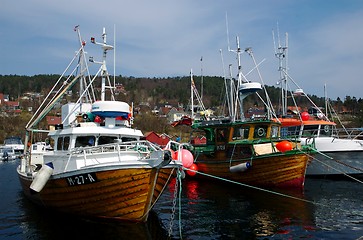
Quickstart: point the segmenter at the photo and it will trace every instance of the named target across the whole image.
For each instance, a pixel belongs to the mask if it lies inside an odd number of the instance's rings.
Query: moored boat
[[[302,188],[304,184],[306,167],[309,159],[309,150],[305,150],[300,143],[296,143],[280,139],[279,134],[280,125],[269,120],[260,121],[256,120],[255,121],[227,122],[220,121],[208,123],[207,122],[194,125],[193,127],[199,130],[198,132],[203,131],[207,139],[207,143],[202,145],[193,144],[196,169],[200,172],[215,176],[219,178],[226,179],[254,186],[267,187]],[[203,177],[203,174],[197,174],[196,176]]]
[[[36,125],[50,110],[63,94],[73,86],[78,79],[80,83],[80,99],[75,103],[69,103],[62,106],[62,123],[48,133],[49,145],[41,142],[37,142],[33,144],[22,160],[17,170],[21,185],[26,196],[34,202],[49,209],[92,218],[100,218],[124,221],[143,222],[147,220],[150,211],[166,187],[168,182],[180,169],[182,165],[181,161],[172,159],[170,151],[144,140],[140,140],[143,135],[140,130],[132,128],[132,108],[126,103],[113,100],[112,86],[110,92],[106,92],[106,78],[110,83],[106,65],[106,53],[113,47],[106,44],[106,33],[104,29],[102,43],[92,42],[102,47],[104,59],[101,63],[100,71],[102,79],[101,98],[96,101],[95,92],[90,92],[97,77],[88,78],[84,75],[88,70],[84,49],[85,43],[81,38],[80,33],[77,26],[80,46],[76,56],[71,63],[77,61],[75,69],[72,73],[79,72],[74,78],[62,76],[51,91],[54,95],[49,94],[26,127],[26,143],[32,143]],[[111,96],[111,100],[106,100],[107,93]],[[57,85],[60,90],[55,90]]]
[[[281,91],[281,109],[278,120],[282,125],[282,135],[294,138],[300,138],[302,145],[314,143],[319,154],[315,155],[313,160],[309,163],[306,174],[307,176],[316,177],[341,177],[345,175],[352,177],[363,177],[363,140],[359,137],[363,136],[362,129],[349,130],[344,127],[339,131],[335,122],[328,118],[328,108],[332,114],[336,112],[332,109],[326,97],[326,114],[305,94],[303,90],[291,77],[288,73],[287,58],[288,45],[284,46],[277,46],[275,55],[279,60],[279,64]],[[307,99],[311,106],[308,110],[303,111],[301,107],[296,104],[299,98]],[[294,111],[288,112],[288,104],[292,104]],[[294,87],[298,89],[293,92],[287,89]],[[288,85],[291,81],[295,86]],[[335,113],[334,118],[339,119]]]
[[[195,122],[192,126],[195,130],[194,136],[203,136],[207,139],[205,144],[196,144],[192,142],[194,158],[194,163],[193,168],[199,172],[194,177],[206,177],[206,175],[213,176],[222,180],[233,181],[244,184],[261,187],[298,188],[303,188],[305,179],[305,173],[310,154],[314,152],[313,148],[302,147],[299,141],[289,140],[285,140],[280,137],[280,129],[281,125],[268,117],[262,120],[254,119],[247,119],[243,111],[243,102],[246,97],[262,89],[261,83],[251,82],[242,74],[240,63],[240,51],[239,42],[237,38],[238,70],[239,70],[237,80],[230,78],[229,97],[227,101],[229,104],[229,116],[223,119],[207,120],[199,122]]]
[[[4,143],[4,147],[11,148],[12,148],[17,156],[21,156],[24,150],[24,145],[20,137],[14,136],[9,137],[5,138]]]
[[[301,112],[302,117],[279,118],[278,120],[281,122],[284,135],[294,138],[300,138],[302,145],[314,143],[314,144],[319,154],[315,155],[313,160],[309,163],[306,174],[307,176],[316,177],[337,177],[345,175],[356,177],[363,177],[363,140],[355,138],[354,136],[346,137],[342,137],[338,134],[335,122],[324,119],[318,119],[317,117],[311,116],[306,112]]]

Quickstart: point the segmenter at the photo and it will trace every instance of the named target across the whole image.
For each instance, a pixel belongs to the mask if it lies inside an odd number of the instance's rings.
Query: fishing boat
[[[187,174],[191,174],[195,177],[206,178],[214,177],[221,180],[233,181],[251,186],[259,187],[278,188],[293,188],[302,189],[304,185],[306,168],[309,156],[313,148],[309,149],[302,146],[299,141],[292,140],[288,141],[280,138],[280,130],[281,124],[272,120],[267,115],[265,119],[247,119],[243,110],[243,103],[245,98],[251,94],[257,94],[262,88],[261,83],[248,81],[246,77],[242,72],[240,62],[241,51],[237,37],[237,45],[238,73],[237,80],[230,78],[228,95],[229,116],[224,118],[212,119],[192,123],[193,136],[205,136],[206,140],[206,144],[197,144],[191,141],[194,158],[194,162]]]
[[[65,75],[66,71],[61,76],[44,101],[26,126],[26,143],[32,143],[30,150],[26,149],[26,154],[17,169],[21,185],[26,196],[34,202],[48,209],[91,218],[97,218],[136,222],[146,222],[150,211],[166,188],[168,182],[182,166],[181,161],[172,159],[170,151],[144,140],[140,140],[143,136],[142,131],[132,128],[132,108],[126,102],[116,101],[112,93],[112,88],[106,66],[106,56],[108,51],[114,48],[106,43],[106,33],[104,28],[102,36],[103,41],[99,43],[92,37],[91,42],[102,47],[103,53],[103,60],[98,62],[101,66],[97,74],[92,79],[88,73],[89,70],[84,49],[86,44],[82,39],[78,27],[76,27],[80,44],[80,48],[66,70],[75,65],[74,69],[69,76]],[[76,82],[80,82],[79,89],[80,96],[77,102],[62,104],[62,124],[56,125],[54,130],[49,131],[47,142],[33,142],[34,136],[44,131],[35,129],[37,125],[62,97]],[[101,77],[101,100],[96,100],[95,84]],[[105,99],[109,96],[110,100]]]
[[[282,125],[282,135],[300,139],[303,145],[314,143],[318,153],[309,164],[305,175],[313,177],[340,177],[346,175],[349,177],[363,177],[363,140],[359,137],[363,136],[363,129],[346,129],[342,123],[343,129],[338,129],[336,123],[328,118],[328,109],[331,109],[330,115],[339,120],[333,108],[330,106],[328,98],[325,95],[325,113],[311,99],[288,73],[287,58],[288,58],[287,33],[285,46],[281,46],[280,40],[278,47],[275,47],[275,55],[279,60],[279,66],[281,90],[281,102],[282,104],[278,120]],[[312,106],[306,110],[302,110],[297,103],[299,98],[305,98]],[[289,104],[291,104],[293,111],[289,112]],[[288,89],[297,88],[293,91]],[[289,83],[293,83],[292,87]]]

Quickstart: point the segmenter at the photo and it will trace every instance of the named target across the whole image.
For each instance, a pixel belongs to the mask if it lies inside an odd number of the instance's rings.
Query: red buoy
[[[276,144],[276,147],[279,151],[284,153],[284,152],[292,150],[293,146],[291,142],[286,140],[284,140]]]
[[[301,114],[301,118],[304,122],[305,121],[309,120],[310,116],[308,112],[302,112]]]
[[[189,168],[189,169],[191,169],[186,171],[189,176],[194,176],[198,173],[195,171],[198,171],[198,169],[197,165],[193,163]],[[189,171],[192,170],[194,171]]]
[[[191,167],[194,161],[194,158],[191,152],[185,149],[182,149],[178,151],[175,151],[175,159],[176,159],[181,160],[184,167],[187,168]],[[179,154],[181,154],[180,157],[180,159],[179,158]]]

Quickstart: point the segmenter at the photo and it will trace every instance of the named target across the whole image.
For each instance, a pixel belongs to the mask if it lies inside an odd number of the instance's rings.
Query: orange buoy
[[[301,114],[301,118],[304,122],[305,121],[309,120],[310,116],[308,112],[302,112]]]
[[[195,176],[197,173],[198,169],[197,165],[193,163],[189,168],[189,169],[191,169],[186,171],[189,176]],[[189,171],[192,170],[194,171]]]
[[[284,152],[292,150],[293,146],[291,142],[286,140],[284,140],[276,144],[276,147],[279,151],[284,153]]]

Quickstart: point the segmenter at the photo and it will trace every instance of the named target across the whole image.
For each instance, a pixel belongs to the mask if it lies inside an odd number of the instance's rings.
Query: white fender
[[[247,162],[243,163],[230,167],[230,172],[234,173],[239,172],[243,172],[249,169],[250,167],[251,169],[251,164],[250,162]]]
[[[51,162],[43,165],[42,165],[41,169],[38,171],[33,181],[30,186],[30,189],[34,191],[39,193],[44,187],[48,180],[52,174],[54,169],[53,165]]]

